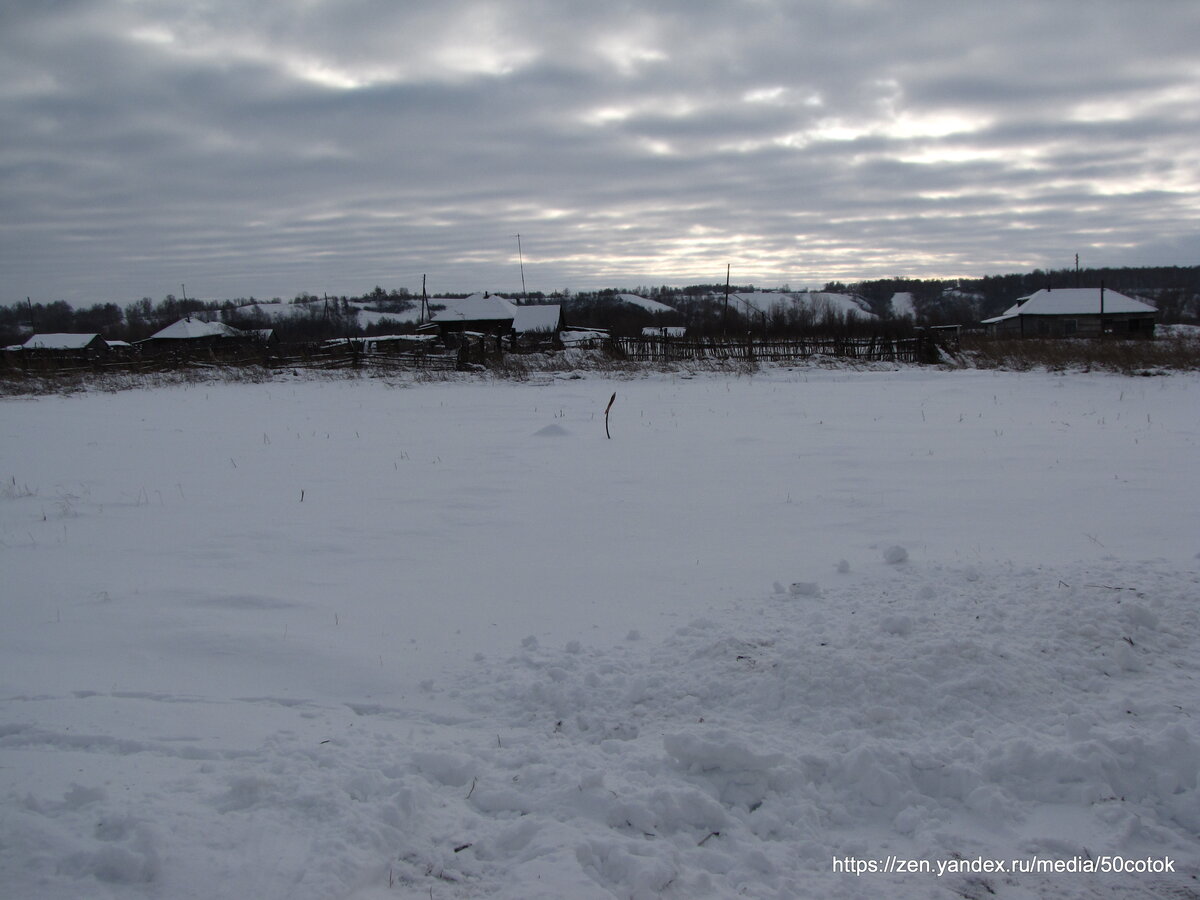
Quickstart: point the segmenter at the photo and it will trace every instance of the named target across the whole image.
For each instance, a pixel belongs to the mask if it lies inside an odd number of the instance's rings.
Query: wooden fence
[[[490,364],[511,352],[468,343],[455,350],[420,345],[385,344],[381,347],[354,338],[317,344],[265,345],[246,344],[144,348],[99,354],[16,350],[3,352],[0,362],[0,374],[11,377],[81,376],[96,373],[126,374],[221,369],[311,370],[422,371],[444,372]],[[631,362],[661,363],[696,361],[737,362],[747,364],[795,361],[824,356],[867,362],[920,362],[937,361],[933,336],[901,338],[881,337],[862,338],[836,337],[714,339],[646,337],[615,337],[605,346],[615,358]]]
[[[270,347],[250,345],[157,349],[140,352],[119,351],[103,354],[33,352],[21,350],[4,352],[0,370],[10,376],[32,376],[83,375],[97,373],[124,374],[259,367],[271,370],[335,370],[342,369],[454,371],[458,364],[457,354],[422,348],[399,350],[368,350],[362,340],[352,340],[320,345],[311,344],[281,345]]]
[[[636,362],[661,362],[702,360],[756,362],[783,362],[821,356],[827,356],[870,362],[918,362],[926,360],[931,349],[930,339],[922,337],[902,338],[877,337],[865,338],[843,338],[839,337],[720,339],[642,337],[638,338],[613,338],[613,348],[617,355]]]

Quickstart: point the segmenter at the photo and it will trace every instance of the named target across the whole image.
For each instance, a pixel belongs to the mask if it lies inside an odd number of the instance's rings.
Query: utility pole
[[[1078,288],[1080,287],[1080,270],[1079,255],[1077,252],[1075,255],[1075,287]]]
[[[523,255],[521,245],[520,233],[517,233],[516,238],[517,238],[522,287],[522,292],[523,302],[528,303],[523,266]]]
[[[421,307],[419,317],[418,326],[424,325],[428,311],[428,300],[426,290],[426,274],[422,275],[422,290]]]
[[[725,294],[722,324],[722,331],[723,335],[727,334],[728,307],[730,290],[730,264],[727,263],[727,276],[725,288]]]

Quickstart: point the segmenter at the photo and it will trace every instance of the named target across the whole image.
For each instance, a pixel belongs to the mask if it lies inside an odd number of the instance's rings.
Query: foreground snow
[[[0,536],[5,582],[0,650],[0,883],[5,897],[317,898],[863,896],[1028,897],[1195,896],[1200,865],[1198,583],[1197,379],[949,372],[828,373],[780,370],[757,376],[398,385],[367,381],[216,385],[2,402]],[[1170,859],[1175,871],[1155,874],[846,874],[833,866],[891,857],[941,864],[997,860]],[[609,442],[601,411],[615,389]]]

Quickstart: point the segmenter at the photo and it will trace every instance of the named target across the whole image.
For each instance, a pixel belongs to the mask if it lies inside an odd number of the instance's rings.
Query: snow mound
[[[1146,566],[1140,573],[1146,596],[1129,598],[1103,587],[1070,588],[1065,585],[1119,580],[1095,571],[1012,572],[984,567],[974,583],[959,568],[898,569],[911,584],[911,603],[896,599],[893,578],[827,590],[821,614],[795,619],[792,606],[767,604],[694,621],[655,647],[565,652],[542,648],[511,667],[484,669],[458,686],[472,706],[518,734],[518,744],[478,752],[479,787],[456,833],[480,835],[491,877],[520,868],[532,857],[574,858],[571,873],[616,896],[734,896],[749,886],[787,896],[830,895],[845,887],[828,860],[875,849],[861,837],[870,833],[892,853],[913,858],[1082,856],[1092,853],[1174,853],[1200,866],[1195,830],[1200,823],[1200,727],[1172,701],[1190,677],[1177,666],[1196,651],[1174,634],[1191,634],[1198,623],[1187,577]],[[892,896],[923,896],[934,884],[918,879],[874,886]],[[514,826],[513,814],[524,824],[515,848],[500,860],[494,854]],[[940,606],[931,616],[921,585],[954,585],[937,593]],[[1035,892],[1053,882],[1024,875],[1020,884]],[[950,891],[973,889],[965,879],[941,883]],[[444,792],[439,803],[462,803]]]
[[[789,587],[789,593],[795,597],[819,597],[821,593],[819,584],[815,582],[792,582]]]

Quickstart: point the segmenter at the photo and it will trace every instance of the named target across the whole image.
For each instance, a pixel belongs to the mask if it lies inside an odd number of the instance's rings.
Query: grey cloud
[[[345,292],[414,283],[427,271],[446,289],[512,289],[516,282],[514,234],[523,233],[530,285],[548,289],[646,281],[709,280],[729,262],[755,283],[817,283],[834,276],[986,274],[1003,265],[1061,265],[1063,253],[1094,247],[1115,263],[1164,262],[1163,254],[1194,251],[1199,213],[1186,187],[1200,188],[1195,108],[1200,82],[1187,35],[1200,30],[1193,4],[1163,4],[1150,16],[1123,2],[974,4],[853,2],[692,2],[596,4],[580,10],[551,2],[449,2],[421,8],[375,0],[258,4],[148,2],[134,6],[96,0],[10,10],[0,32],[0,203],[0,303],[24,298],[125,301],[175,290],[181,280],[207,296],[288,295],[304,290]]]

